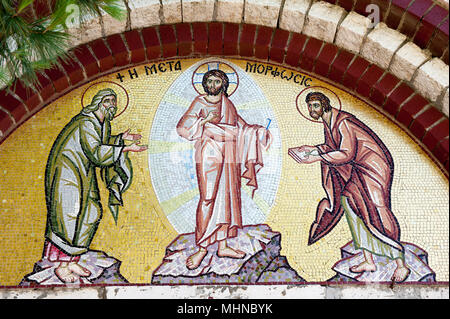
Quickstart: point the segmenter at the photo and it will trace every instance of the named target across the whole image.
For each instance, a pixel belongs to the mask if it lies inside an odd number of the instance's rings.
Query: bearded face
[[[308,108],[310,116],[315,120],[317,120],[321,118],[324,113],[323,107],[321,102],[322,101],[313,99],[308,102]]]
[[[117,111],[117,105],[116,98],[113,94],[108,96],[104,97],[101,104],[101,108],[105,118],[111,121],[113,120],[115,115]]]
[[[214,76],[210,76],[206,81],[206,85],[205,90],[208,95],[218,96],[223,90],[223,82],[221,78]]]

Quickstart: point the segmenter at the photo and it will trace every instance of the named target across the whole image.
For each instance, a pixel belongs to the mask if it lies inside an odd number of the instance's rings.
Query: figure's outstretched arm
[[[319,154],[324,162],[334,165],[340,165],[345,164],[353,160],[356,154],[357,146],[357,140],[355,134],[355,130],[349,121],[344,120],[339,126],[339,130],[341,137],[341,142],[338,150],[333,150],[326,152],[319,148]]]
[[[123,150],[124,146],[109,145],[103,144],[101,137],[95,129],[94,124],[88,120],[84,120],[80,125],[80,141],[83,151],[89,159],[91,161],[97,166],[109,166],[115,163],[119,158]]]

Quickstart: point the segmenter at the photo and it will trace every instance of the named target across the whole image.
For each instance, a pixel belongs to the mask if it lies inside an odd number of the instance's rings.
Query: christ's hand
[[[132,134],[130,133],[131,129],[128,129],[128,130],[123,133],[122,132],[122,137],[124,140],[133,141],[137,141],[141,139],[142,137],[142,135],[138,134]]]
[[[220,115],[216,112],[212,111],[210,112],[209,112],[207,116],[202,120],[203,124],[204,124],[214,121],[215,119],[220,117]]]

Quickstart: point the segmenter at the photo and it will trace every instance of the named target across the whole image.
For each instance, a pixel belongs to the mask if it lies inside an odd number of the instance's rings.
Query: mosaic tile
[[[333,282],[344,285],[355,280],[389,282],[404,253],[405,264],[411,272],[405,282],[448,282],[448,189],[448,178],[422,147],[399,126],[362,100],[317,78],[275,65],[241,59],[189,58],[148,63],[106,75],[72,90],[51,103],[21,125],[0,144],[0,212],[1,242],[0,286],[34,285],[70,285],[67,273],[75,274],[75,282],[87,284],[151,284],[242,283],[288,284]],[[83,105],[89,105],[97,92],[108,88],[115,90],[118,109],[113,120],[97,119],[100,113],[79,115]],[[334,227],[324,211],[317,206],[329,195],[330,188],[355,201],[349,205],[359,219],[359,230],[349,227],[340,197],[334,203],[339,220]],[[81,189],[67,168],[82,167],[81,157],[92,168],[90,181],[96,185],[87,196],[90,209],[77,209],[76,203]],[[336,111],[329,124],[334,131],[329,132],[320,119],[327,119],[323,112],[315,122],[305,101],[307,93],[317,92],[325,94]],[[210,94],[205,97],[202,81],[206,71],[221,69],[229,81],[229,96],[212,94],[215,83],[209,83]],[[343,148],[342,138],[357,134],[358,153],[350,161],[333,162],[349,149]],[[365,258],[363,252],[372,249],[377,270],[374,274],[352,272]],[[46,196],[49,172],[46,167],[59,167],[52,181],[58,181],[60,193]],[[60,132],[70,123],[74,125],[65,145],[64,153],[51,146],[61,138]],[[368,184],[373,192],[360,192],[364,187],[354,187],[367,167],[374,167]],[[365,215],[388,217],[381,195],[396,219],[370,223]],[[223,115],[195,131],[195,127],[207,117],[208,107]],[[134,142],[133,137],[105,139],[129,131],[142,141],[130,147],[142,152],[123,152]],[[298,148],[303,145],[323,145],[325,141],[337,153],[331,154],[327,146],[320,147],[320,155]],[[171,56],[174,29],[166,31],[166,55]],[[377,185],[383,184],[392,172],[392,179],[386,194],[377,193]],[[188,259],[205,245],[207,253],[195,268],[196,257]],[[50,253],[43,248],[46,240],[57,248]],[[399,259],[377,256],[380,250],[387,255],[398,254]],[[95,207],[103,206],[101,218],[95,218]],[[213,79],[224,82],[221,73],[213,73]],[[393,159],[391,166],[380,160],[383,156]],[[232,250],[219,247],[225,238]],[[265,140],[267,129],[271,133],[269,149]],[[162,275],[162,268],[170,270],[170,278]],[[368,93],[371,89],[365,81],[361,87]],[[344,125],[333,127],[333,121],[343,121]],[[187,116],[195,120],[188,123],[180,120]],[[84,220],[85,224],[74,224],[71,220]],[[362,144],[370,140],[375,142],[364,148]],[[54,155],[54,161],[47,164],[50,154]],[[59,204],[60,197],[71,204]],[[315,223],[319,225],[319,231],[310,228]],[[89,126],[88,134],[79,128]],[[193,107],[199,107],[199,113],[192,112]],[[255,39],[249,28],[248,38]],[[111,135],[106,129],[110,121]],[[325,217],[316,216],[323,211]]]

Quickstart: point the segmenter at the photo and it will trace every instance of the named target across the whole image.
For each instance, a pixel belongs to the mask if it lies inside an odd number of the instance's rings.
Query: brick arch
[[[240,57],[258,61],[274,63],[316,76],[357,96],[388,116],[421,144],[430,157],[440,165],[448,178],[449,168],[449,119],[425,98],[404,82],[391,73],[368,61],[361,56],[347,51],[332,44],[302,34],[265,26],[214,22],[196,22],[157,26],[128,31],[122,34],[116,34],[81,45],[72,50],[73,55],[71,59],[39,76],[40,88],[39,92],[29,91],[18,81],[13,92],[6,90],[0,91],[0,103],[7,111],[0,109],[0,142],[31,116],[59,97],[76,87],[103,75],[138,64],[178,57],[205,57],[209,56]]]

